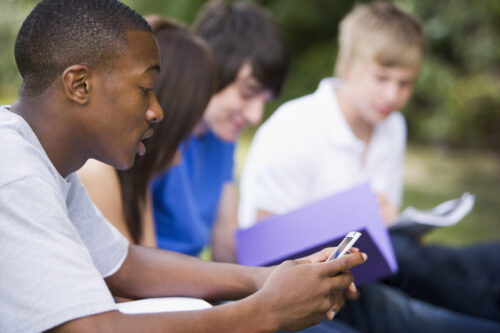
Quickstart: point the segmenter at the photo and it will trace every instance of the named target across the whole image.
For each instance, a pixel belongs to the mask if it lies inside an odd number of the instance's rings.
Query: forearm
[[[224,185],[222,194],[218,209],[216,220],[213,227],[211,244],[212,252],[212,257],[214,261],[222,262],[235,263],[236,261],[235,247],[234,234],[238,226],[237,221],[237,191],[235,185],[232,183],[228,183]]]
[[[177,294],[204,297],[220,294],[245,294],[259,288],[257,292],[242,300],[228,303],[205,310],[156,314],[127,315],[114,311],[73,320],[55,329],[56,333],[77,332],[239,332],[274,332],[279,330],[296,331],[319,323],[327,313],[333,311],[338,312],[341,306],[342,291],[352,283],[353,277],[347,270],[365,261],[366,257],[359,253],[353,253],[329,262],[324,262],[333,249],[326,249],[310,256],[296,261],[287,261],[272,269],[271,274],[266,268],[256,272],[249,268],[239,268],[228,264],[204,263],[197,274],[193,270],[178,263],[178,259],[185,260],[183,255],[157,255],[153,249],[136,249],[132,247],[129,257],[120,271],[107,281],[114,288],[122,288],[122,283],[139,283],[145,286],[133,289],[135,292],[153,296],[160,294]],[[162,276],[154,281],[149,279],[150,273],[142,270],[151,268],[147,266],[134,266],[133,263],[144,255],[149,256],[148,261],[160,260],[159,264],[179,271],[180,274]],[[122,274],[128,273],[133,269],[134,279],[123,280]],[[253,279],[262,272],[265,280]],[[214,281],[207,276],[211,274],[215,274],[215,279],[223,282]],[[169,287],[178,282],[182,287]],[[239,279],[247,283],[236,283]],[[188,258],[195,263],[198,259]],[[158,271],[159,276],[165,272]],[[234,293],[231,288],[237,288]]]
[[[209,299],[237,299],[253,293],[258,289],[259,282],[265,279],[267,269],[240,266],[229,264],[208,262],[192,257],[177,253],[131,245],[128,256],[119,271],[112,276],[106,279],[109,287],[115,295],[134,298],[169,296],[185,296]]]
[[[235,243],[233,238],[233,234],[229,234],[226,236],[222,236],[219,238],[214,237],[214,241],[212,243],[212,258],[214,261],[221,262],[234,263],[236,262]]]
[[[262,307],[258,304],[260,300],[256,297],[251,297],[244,300],[218,306],[210,309],[195,311],[176,312],[149,314],[126,315],[115,311],[82,318],[71,321],[53,330],[54,333],[105,332],[148,332],[152,333],[161,332],[181,332],[185,333],[198,332],[214,333],[235,332],[274,332],[278,326],[272,314],[261,311]]]

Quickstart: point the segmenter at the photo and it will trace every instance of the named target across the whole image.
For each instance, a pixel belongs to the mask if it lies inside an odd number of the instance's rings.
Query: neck
[[[359,139],[367,144],[368,144],[372,134],[373,130],[373,125],[367,121],[363,118],[360,111],[356,107],[354,101],[355,96],[350,90],[347,84],[342,84],[336,91],[338,101],[340,109],[345,119],[353,134]]]
[[[52,163],[61,176],[64,177],[77,170],[85,163],[86,159],[85,154],[81,154],[82,146],[78,144],[77,135],[74,127],[68,126],[67,113],[72,112],[65,108],[58,109],[55,102],[55,98],[47,98],[47,96],[39,96],[35,97],[23,95],[20,95],[18,100],[11,106],[11,111],[21,116],[28,123],[40,142],[41,145]]]

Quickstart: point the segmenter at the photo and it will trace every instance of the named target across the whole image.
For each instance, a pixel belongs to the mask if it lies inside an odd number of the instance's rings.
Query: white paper
[[[179,311],[188,311],[206,309],[212,307],[212,305],[204,300],[200,299],[184,297],[164,297],[162,298],[152,298],[119,303],[117,305],[120,312],[128,314],[153,313]]]
[[[467,192],[459,198],[444,202],[430,210],[425,211],[417,209],[413,207],[408,207],[400,214],[389,228],[389,230],[402,230],[414,233],[420,233],[425,232],[436,226],[448,226],[453,225],[460,221],[472,210],[475,200],[475,196]]]

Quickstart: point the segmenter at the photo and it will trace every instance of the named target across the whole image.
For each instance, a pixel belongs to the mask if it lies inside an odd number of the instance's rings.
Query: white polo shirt
[[[366,181],[370,182],[374,191],[385,194],[395,205],[400,205],[402,197],[402,185],[406,138],[406,126],[402,113],[394,112],[385,120],[375,126],[364,164],[362,160],[364,148],[364,143],[354,136],[339,107],[335,90],[341,83],[340,79],[329,78],[321,81],[317,90],[312,94],[285,103],[259,128],[252,142],[242,175],[240,185],[240,199],[238,216],[240,227],[246,228],[254,224],[258,208],[277,214],[282,214],[349,188]]]

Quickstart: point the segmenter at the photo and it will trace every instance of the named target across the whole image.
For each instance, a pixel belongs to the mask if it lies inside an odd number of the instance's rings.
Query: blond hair
[[[342,77],[355,62],[361,62],[374,61],[383,66],[414,67],[418,67],[422,59],[425,47],[425,38],[421,24],[416,17],[391,2],[375,2],[369,5],[357,5],[352,12],[341,21],[339,35],[339,49],[335,69],[336,75]]]

